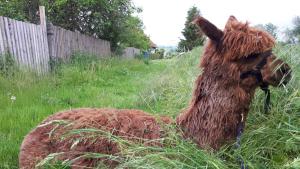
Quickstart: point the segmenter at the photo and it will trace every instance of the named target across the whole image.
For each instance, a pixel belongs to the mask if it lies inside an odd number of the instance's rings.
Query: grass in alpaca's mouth
[[[15,76],[8,78],[0,76],[0,129],[0,168],[17,168],[18,153],[20,144],[25,134],[34,127],[48,115],[59,110],[80,107],[108,107],[141,109],[153,114],[166,115],[174,117],[186,106],[190,98],[194,79],[199,74],[198,63],[200,50],[199,48],[191,52],[170,60],[152,61],[147,65],[137,60],[129,61],[107,60],[95,61],[96,67],[91,68],[89,63],[65,65],[55,74],[41,78],[29,73],[19,73]],[[242,141],[241,151],[236,151],[230,146],[224,147],[218,152],[206,152],[199,149],[192,143],[182,140],[171,127],[169,135],[165,138],[163,147],[149,147],[138,144],[128,144],[122,148],[122,158],[110,157],[122,161],[121,167],[136,168],[142,166],[152,168],[238,168],[236,158],[239,153],[251,168],[296,168],[300,161],[296,159],[300,152],[299,137],[300,123],[299,119],[300,103],[299,82],[300,72],[299,67],[300,61],[298,55],[300,48],[293,46],[277,47],[275,52],[292,66],[293,78],[286,88],[271,88],[272,94],[272,108],[268,116],[263,113],[263,93],[258,91],[252,103]],[[99,157],[101,154],[89,154],[90,157]],[[116,141],[123,141],[123,138],[116,138]]]

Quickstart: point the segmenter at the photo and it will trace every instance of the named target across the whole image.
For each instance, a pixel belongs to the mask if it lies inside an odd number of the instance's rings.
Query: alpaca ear
[[[231,30],[233,24],[237,22],[238,22],[238,21],[235,16],[231,15],[228,19],[228,20],[225,26],[225,30]]]
[[[192,23],[193,23],[199,26],[204,34],[210,39],[216,42],[219,42],[221,39],[223,35],[223,32],[220,30],[213,24],[204,18],[200,16],[196,18]]]

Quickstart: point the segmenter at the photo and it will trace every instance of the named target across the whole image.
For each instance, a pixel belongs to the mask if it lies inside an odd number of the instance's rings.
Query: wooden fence
[[[81,34],[60,28],[49,24],[48,29],[46,25],[45,8],[41,6],[40,9],[40,25],[33,24],[19,21],[0,16],[0,56],[4,54],[9,54],[13,56],[19,66],[27,67],[36,70],[40,73],[43,73],[49,71],[50,59],[62,58],[62,59],[66,60],[75,52],[79,52],[91,54],[104,57],[108,57],[111,55],[110,42]]]
[[[111,55],[110,42],[81,34],[77,32],[73,32],[50,24],[47,26],[49,50],[50,56],[52,58],[63,58],[61,59],[66,60],[75,52],[82,52],[95,55],[101,57],[107,57]]]
[[[18,65],[32,68],[40,72],[45,72],[49,70],[49,55],[47,38],[47,34],[45,30],[42,25],[37,25],[18,21],[4,17],[0,17],[0,54],[9,54],[14,57]]]

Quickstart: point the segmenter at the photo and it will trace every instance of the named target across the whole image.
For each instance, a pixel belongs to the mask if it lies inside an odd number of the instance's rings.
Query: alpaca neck
[[[177,123],[181,128],[185,137],[191,138],[193,140],[201,147],[206,147],[208,146],[216,149],[220,147],[223,143],[236,137],[237,124],[241,121],[241,116],[246,117],[249,110],[250,103],[254,94],[255,88],[244,88],[233,81],[224,80],[229,77],[213,77],[209,74],[204,74],[198,77],[192,99],[188,108],[177,117]]]

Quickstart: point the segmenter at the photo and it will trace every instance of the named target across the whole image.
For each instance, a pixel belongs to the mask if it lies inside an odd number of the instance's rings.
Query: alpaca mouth
[[[283,77],[279,86],[284,86],[288,84],[292,77],[291,73],[292,71],[291,70],[289,71],[283,75]]]

